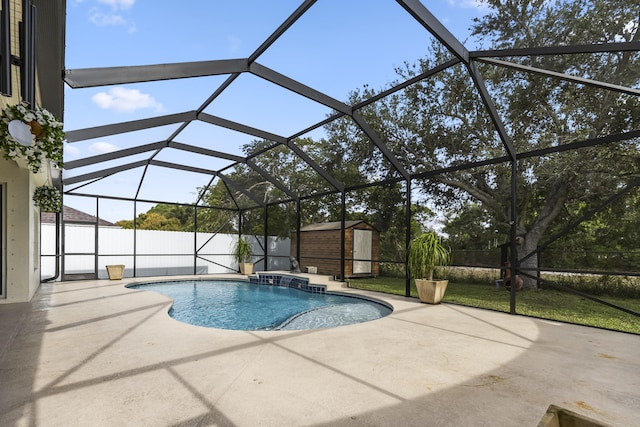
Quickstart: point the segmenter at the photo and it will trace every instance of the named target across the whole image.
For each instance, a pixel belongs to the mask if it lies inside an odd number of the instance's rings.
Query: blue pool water
[[[328,293],[324,294],[312,293],[286,287],[252,284],[242,281],[210,280],[185,280],[178,281],[150,283],[128,286],[131,288],[155,291],[174,299],[173,305],[169,312],[170,316],[177,320],[193,325],[236,330],[296,330],[326,328],[364,322],[381,318],[391,313],[392,309],[386,305],[367,299]]]

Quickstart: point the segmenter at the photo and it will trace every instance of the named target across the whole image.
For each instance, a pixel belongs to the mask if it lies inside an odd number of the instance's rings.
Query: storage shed
[[[313,271],[313,267],[317,268],[317,274],[341,276],[341,221],[307,225],[300,229],[300,255],[298,260],[302,272]],[[379,275],[380,233],[374,227],[362,220],[345,221],[345,237],[344,246],[345,268],[345,278],[352,277],[375,276]],[[291,255],[297,258],[297,240],[295,234],[291,240]]]

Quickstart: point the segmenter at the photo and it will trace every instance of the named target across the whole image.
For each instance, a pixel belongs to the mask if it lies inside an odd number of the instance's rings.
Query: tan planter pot
[[[420,301],[424,303],[433,304],[439,304],[444,296],[448,282],[448,280],[435,280],[419,279],[415,279],[416,287],[418,291]]]
[[[118,280],[122,279],[124,270],[125,269],[125,265],[107,265],[106,267],[108,274],[110,280]]]
[[[250,263],[241,263],[240,266],[240,270],[241,274],[246,275],[248,275],[253,274],[254,264],[249,262]]]

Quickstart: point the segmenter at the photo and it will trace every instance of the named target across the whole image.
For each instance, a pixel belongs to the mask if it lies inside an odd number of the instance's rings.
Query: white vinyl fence
[[[238,235],[148,230],[137,230],[134,236],[134,230],[115,227],[98,227],[97,249],[96,247],[95,227],[91,225],[66,224],[64,235],[64,274],[90,274],[97,270],[99,278],[107,278],[106,265],[125,264],[125,277],[132,277],[134,273],[134,251],[135,253],[135,272],[138,277],[164,275],[193,274],[194,270],[198,274],[229,273],[238,271],[238,266],[232,254]],[[264,257],[264,236],[245,236],[252,244],[256,271],[290,270],[290,240],[269,236],[267,252],[267,266]],[[41,277],[44,279],[55,276],[55,224],[41,224]],[[62,273],[62,258],[60,269]]]

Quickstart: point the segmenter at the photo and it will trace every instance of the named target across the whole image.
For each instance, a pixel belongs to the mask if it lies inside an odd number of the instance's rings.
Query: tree
[[[139,214],[136,221],[136,228],[142,230],[154,230],[177,231],[181,231],[181,225],[178,219],[174,218],[167,218],[161,214],[149,211],[150,212]],[[121,220],[116,222],[117,225],[127,229],[134,229],[133,221],[129,220]]]
[[[202,203],[206,206],[214,208],[197,208],[197,231],[201,232],[226,233],[232,234],[237,232],[237,212],[232,209],[236,208],[227,189],[227,188],[222,180],[218,180],[216,184],[212,187],[198,189],[198,194],[202,196]],[[214,209],[216,208],[228,208],[226,209]]]
[[[192,231],[192,216],[193,208],[189,206],[166,204],[159,203],[144,213],[139,214],[136,219],[136,228],[150,230],[181,231]],[[125,229],[134,229],[134,224],[132,220],[120,220],[115,223]]]
[[[467,67],[459,64],[370,105],[361,112],[407,169],[416,174],[505,155],[505,149],[476,90]],[[516,71],[492,65],[478,64],[492,98],[517,151],[521,153],[637,129],[640,122],[640,100],[631,95]],[[527,258],[520,266],[531,273],[537,268],[537,257],[529,257],[561,214],[566,203],[584,202],[588,206],[594,206],[638,174],[638,139],[565,152],[524,158],[517,162],[517,211],[518,259]],[[509,2],[488,0],[489,14],[475,23],[472,33],[490,48],[574,45],[639,40],[637,5],[618,0],[590,0],[566,1],[520,0]],[[446,209],[461,208],[472,201],[491,214],[496,228],[507,236],[511,219],[511,167],[508,163],[453,172],[449,171],[417,181],[418,188],[432,197],[433,202]],[[508,59],[522,64],[630,87],[636,87],[640,79],[640,61],[638,52],[541,56]],[[431,55],[414,65],[407,65],[397,70],[403,81],[449,60],[452,54],[435,41],[430,50]],[[346,119],[332,127],[334,141],[351,139],[356,147],[362,147],[363,133]],[[360,171],[389,170],[389,163],[383,158],[363,154]],[[374,92],[366,88],[351,95],[352,104],[367,98]],[[535,281],[527,279],[524,286],[536,287]]]

